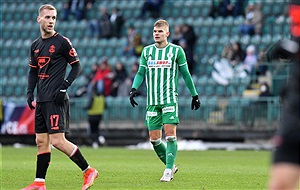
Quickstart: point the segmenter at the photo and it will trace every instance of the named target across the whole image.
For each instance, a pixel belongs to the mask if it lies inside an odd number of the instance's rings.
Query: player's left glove
[[[56,92],[54,93],[53,98],[55,104],[63,104],[66,94],[67,90],[70,85],[70,84],[66,79],[60,86]]]
[[[136,106],[134,105],[138,105],[134,99],[135,96],[137,96],[137,90],[134,88],[132,88],[129,94],[130,96],[130,102],[133,108],[134,107]]]
[[[199,99],[199,96],[197,95],[192,97],[191,108],[192,110],[196,110],[200,108],[201,103]]]

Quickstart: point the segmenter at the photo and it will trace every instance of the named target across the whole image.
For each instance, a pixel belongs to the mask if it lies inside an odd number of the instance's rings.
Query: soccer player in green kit
[[[200,108],[200,101],[188,68],[185,53],[181,47],[168,42],[167,39],[170,34],[168,21],[163,20],[159,20],[154,23],[153,36],[155,43],[144,48],[141,55],[139,69],[134,79],[130,93],[130,103],[134,108],[137,104],[134,99],[137,94],[137,90],[145,78],[147,89],[147,96],[146,119],[145,123],[149,131],[150,140],[157,155],[165,165],[165,169],[162,177],[159,181],[166,182],[171,181],[178,169],[175,163],[177,152],[177,145],[176,128],[179,124],[178,111],[178,95],[177,91],[178,85],[178,71],[180,71],[185,82],[191,93],[192,97],[191,109],[196,110]],[[167,146],[162,141],[162,130],[164,130]]]

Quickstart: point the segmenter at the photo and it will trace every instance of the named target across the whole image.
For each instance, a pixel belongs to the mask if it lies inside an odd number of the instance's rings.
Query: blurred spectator
[[[245,0],[226,0],[229,1],[229,4],[227,4],[226,9],[228,13],[227,15],[230,16],[237,17],[243,15],[244,15],[244,4]]]
[[[118,8],[113,8],[112,11],[112,13],[110,17],[110,20],[113,34],[111,34],[115,37],[120,38],[121,36],[123,27],[125,20],[123,16],[119,10]]]
[[[118,95],[118,90],[120,85],[125,82],[125,80],[128,76],[127,70],[126,69],[122,63],[121,62],[117,62],[114,73],[113,84],[112,82],[111,96],[115,96],[114,97]]]
[[[102,6],[100,8],[101,15],[99,19],[93,19],[90,23],[89,25],[90,29],[90,37],[95,37],[97,34],[98,38],[110,38],[112,35],[112,27],[110,19],[110,15],[111,16],[107,11],[106,7]]]
[[[95,74],[92,80],[89,85],[88,89],[89,97],[90,97],[92,93],[92,89],[95,84],[99,93],[103,93],[105,97],[106,96],[109,96],[111,92],[111,88],[113,75],[113,72],[110,65],[108,63],[108,59],[106,58],[104,58],[100,65],[99,65]]]
[[[257,59],[256,50],[254,45],[249,45],[246,50],[246,56],[244,62],[244,67],[248,74],[254,74],[253,71],[256,65],[258,60]]]
[[[100,126],[102,119],[103,114],[105,110],[105,99],[104,95],[97,90],[96,85],[93,88],[92,93],[92,97],[89,98],[89,101],[87,107],[87,113],[88,117],[89,129],[88,133],[92,141],[92,147],[96,149],[97,147],[98,149],[99,144],[102,145],[106,142],[105,137],[101,133]]]
[[[139,66],[140,65],[136,62],[133,64],[132,64],[130,72],[128,76],[124,82],[119,86],[118,95],[118,96],[123,97],[128,97],[128,91],[130,91],[134,78],[138,70]],[[143,95],[144,93],[143,94],[143,89],[141,88],[139,88],[138,93],[138,95]]]
[[[234,66],[238,65],[238,64],[243,62],[245,58],[245,52],[242,48],[240,43],[238,42],[233,42],[232,45],[232,55],[230,59],[229,60],[232,66]]]
[[[164,0],[145,0],[143,5],[141,9],[140,16],[141,19],[145,18],[147,12],[150,12],[150,17],[154,18],[158,18],[160,15],[161,7],[163,6],[164,2]]]
[[[183,38],[182,37],[181,25],[175,25],[174,30],[175,31],[171,33],[171,42],[174,44],[179,45],[179,41]]]
[[[227,5],[228,5],[230,1],[228,0],[211,0],[211,6],[209,14],[209,16],[214,18],[220,16],[226,17],[228,15],[227,10]]]
[[[233,53],[232,48],[232,47],[231,43],[229,43],[225,45],[221,53],[221,57],[226,59],[229,60],[231,59]]]
[[[141,40],[140,43],[136,43],[140,41],[137,41],[142,39],[137,39],[142,37],[140,35],[137,31],[136,33],[135,27],[131,24],[130,24],[127,29],[127,38],[125,46],[123,48],[123,55],[128,56],[136,56],[137,45],[141,45]]]
[[[258,62],[256,66],[256,75],[258,76],[262,75],[266,75],[267,69],[268,71],[268,65],[265,64],[267,64],[266,61],[267,63],[266,56],[266,48],[262,48],[259,53],[258,56]]]
[[[209,15],[210,16],[214,18],[220,16],[224,17],[229,16],[238,17],[236,16],[243,15],[244,4],[244,0],[211,0],[211,6],[210,10]]]
[[[141,35],[139,33],[135,35],[134,38],[134,55],[138,57],[140,57],[141,54],[144,47],[144,45],[142,41]]]
[[[96,0],[68,0],[68,2],[64,3],[63,13],[63,17],[62,20],[67,21],[69,17],[70,14],[74,14],[77,21],[79,21],[86,18],[86,11],[92,8],[92,6],[95,1]]]
[[[249,2],[248,6],[246,8],[245,14],[245,18],[244,25],[243,23],[240,27],[240,33],[243,35],[252,35],[256,34],[260,35],[261,34],[263,18],[263,14],[261,8],[261,4],[254,4],[253,2]]]
[[[195,62],[194,59],[194,54],[195,44],[197,40],[194,30],[192,26],[188,24],[184,24],[182,27],[182,38],[179,42],[179,46],[180,44],[184,50],[186,54],[187,61],[190,73],[191,73],[192,76],[194,73]]]

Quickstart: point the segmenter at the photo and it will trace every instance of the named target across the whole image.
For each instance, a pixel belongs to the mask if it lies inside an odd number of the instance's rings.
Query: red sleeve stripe
[[[38,67],[30,64],[27,64],[29,65],[29,67],[36,68]]]
[[[74,60],[76,61],[70,62],[70,65],[74,64],[75,62],[79,62],[79,60]]]

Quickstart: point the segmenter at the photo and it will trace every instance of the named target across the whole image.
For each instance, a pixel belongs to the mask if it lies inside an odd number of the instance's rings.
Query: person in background
[[[86,12],[91,9],[95,1],[96,0],[68,0],[68,2],[64,3],[63,16],[62,20],[66,21],[69,19],[69,15],[72,14],[74,14],[77,21],[79,21],[86,18]]]
[[[69,98],[67,90],[80,73],[81,69],[79,58],[74,47],[68,38],[57,33],[54,29],[57,17],[57,11],[55,7],[49,4],[44,4],[39,8],[37,20],[40,26],[40,30],[41,36],[32,43],[30,50],[30,55],[27,94],[27,104],[31,110],[35,109],[35,127],[37,150],[36,173],[34,182],[22,190],[46,190],[45,180],[51,156],[51,145],[62,152],[72,160],[82,171],[84,180],[82,190],[88,189],[93,185],[94,181],[98,176],[98,171],[90,166],[76,145],[66,139],[65,135],[69,130],[69,119],[70,115]],[[33,104],[34,98],[34,91],[37,86],[37,91],[36,108]],[[68,63],[72,68],[65,79]]]
[[[99,10],[101,14],[100,18],[96,18],[91,20],[89,23],[90,37],[107,38],[107,39],[111,37],[112,37],[113,33],[112,28],[112,24],[110,20],[111,15],[108,12],[106,7],[102,6],[100,6]]]
[[[126,39],[127,37],[126,43],[123,48],[123,55],[126,56],[136,56],[136,48],[137,42],[136,44],[137,40],[136,42],[137,38],[138,35],[140,39],[141,38],[140,34],[136,31],[134,25],[132,24],[130,24],[127,29],[127,34]]]
[[[164,3],[164,0],[145,0],[141,9],[140,16],[138,17],[144,19],[146,15],[147,12],[150,12],[150,17],[154,18],[158,18],[160,16],[160,12],[162,7]]]
[[[113,32],[112,36],[115,37],[120,38],[122,34],[123,24],[124,26],[125,20],[123,16],[119,10],[119,9],[115,7],[115,8],[112,9],[112,12],[110,18],[111,25],[112,29],[112,34]]]
[[[238,42],[233,42],[232,45],[232,55],[229,60],[232,66],[235,66],[243,62],[245,58],[246,55],[244,50],[242,48],[240,43]]]
[[[194,51],[197,38],[196,34],[195,34],[193,26],[192,26],[188,24],[183,24],[182,29],[182,38],[179,42],[179,45],[181,45],[185,52],[187,61],[190,74],[193,75],[194,73],[195,62],[194,59]]]
[[[224,59],[230,60],[232,56],[233,52],[231,43],[226,44],[223,48],[222,52],[221,53],[221,58],[226,58]]]
[[[127,70],[126,69],[122,63],[121,62],[117,62],[114,73],[114,75],[112,83],[111,96],[116,97],[114,96],[118,96],[118,92],[119,88],[125,81],[128,76]]]
[[[254,45],[249,45],[246,50],[246,54],[245,61],[244,59],[243,65],[248,74],[252,75],[256,73],[253,72],[257,64],[258,60],[256,52],[256,49]]]
[[[239,28],[241,34],[244,35],[249,35],[251,36],[255,34],[260,35],[261,35],[262,26],[263,18],[263,14],[261,8],[261,4],[256,3],[256,4],[253,2],[249,2],[245,12],[245,19],[244,24],[240,25]]]
[[[174,30],[171,34],[171,39],[173,44],[178,45],[179,45],[179,43],[182,38],[182,36],[181,25],[175,25],[174,28]]]
[[[280,41],[279,45],[274,52],[271,53],[291,60],[291,74],[287,84],[283,87],[281,116],[279,126],[273,140],[275,147],[272,157],[272,165],[270,171],[270,176],[268,190],[294,190],[299,189],[300,173],[300,156],[299,152],[300,148],[300,91],[300,63],[299,65],[300,57],[300,2],[297,0],[290,0],[289,11],[289,15],[291,19],[290,32],[292,39],[290,40]]]
[[[97,149],[99,145],[103,145],[106,141],[105,137],[101,133],[100,127],[104,111],[105,111],[105,98],[103,94],[98,91],[96,86],[94,86],[93,89],[93,95],[89,100],[87,107],[88,120],[89,126],[89,134],[91,138],[92,142],[92,148]]]
[[[134,98],[138,93],[137,91],[146,77],[147,96],[146,117],[145,123],[148,128],[150,140],[157,155],[164,164],[165,168],[163,175],[160,180],[162,182],[170,182],[173,178],[178,169],[175,163],[177,152],[177,139],[176,130],[179,124],[178,111],[178,94],[177,90],[178,80],[178,72],[180,72],[190,91],[192,96],[191,109],[196,110],[200,108],[200,101],[191,76],[189,72],[186,58],[182,47],[169,43],[167,40],[170,34],[168,21],[164,20],[159,20],[154,23],[153,34],[153,38],[155,43],[145,47],[140,58],[140,63],[138,71],[134,79],[130,93],[130,102],[133,107],[138,105]],[[164,130],[167,146],[162,141],[162,131]]]

